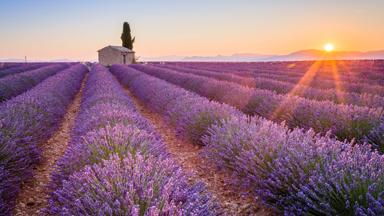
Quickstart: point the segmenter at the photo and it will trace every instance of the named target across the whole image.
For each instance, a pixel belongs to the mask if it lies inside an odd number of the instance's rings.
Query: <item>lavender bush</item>
[[[0,64],[0,71],[2,71],[6,69],[8,69],[14,67],[18,67],[23,65],[23,63],[11,62],[3,62],[1,63]]]
[[[21,181],[16,176],[12,176],[4,166],[5,165],[1,165],[0,168],[0,197],[0,213],[4,215],[10,215],[11,211],[11,207],[13,201],[9,201],[13,199],[14,199],[14,197],[13,193],[18,191],[19,187],[17,185],[18,181]]]
[[[30,89],[45,79],[68,67],[68,64],[63,63],[61,64],[56,64],[43,67],[33,70],[31,70],[21,73],[8,76],[0,79],[0,102],[7,100],[24,92]]]
[[[216,79],[235,83],[252,88],[263,89],[274,91],[279,94],[288,94],[315,100],[322,101],[328,100],[337,103],[347,104],[377,108],[384,107],[384,99],[381,95],[362,93],[364,94],[346,92],[339,89],[320,89],[300,84],[295,84],[287,82],[275,80],[270,78],[250,77],[242,77],[234,74],[214,72],[200,69],[200,70],[177,66],[170,65],[166,65],[161,67],[163,67],[186,73],[208,77]]]
[[[156,68],[149,66],[135,65],[130,67],[132,67],[175,84],[213,100],[228,104],[240,109],[246,114],[257,115],[279,122],[286,121],[290,128],[299,127],[306,129],[313,128],[316,132],[327,133],[327,131],[332,130],[332,134],[336,136],[341,140],[348,139],[354,139],[361,140],[373,128],[379,124],[379,119],[383,112],[383,109],[374,109],[349,105],[337,105],[328,101],[318,101],[310,100],[294,96],[287,96],[279,95],[272,91],[247,88],[236,84],[224,81],[219,81],[197,75],[179,73],[171,70]]]
[[[121,83],[127,85],[135,95],[146,103],[157,112],[164,114],[169,121],[175,125],[180,133],[185,135],[193,141],[201,144],[200,139],[211,125],[221,120],[233,115],[240,115],[239,111],[226,105],[220,104],[215,102],[211,102],[197,95],[184,90],[166,82],[152,77],[128,67],[117,65],[113,65],[111,68],[112,72],[117,76]],[[146,88],[142,88],[145,84]]]
[[[110,160],[105,160],[98,164],[91,166],[86,166],[82,171],[77,172],[70,176],[69,180],[64,182],[62,189],[57,191],[58,199],[62,201],[61,211],[60,215],[167,215],[210,215],[209,211],[198,209],[206,203],[193,199],[197,196],[201,196],[201,185],[196,185],[194,189],[187,185],[185,177],[177,166],[175,166],[173,161],[169,159],[160,159],[153,157],[144,157],[140,154],[133,155],[127,154],[123,159],[114,155]]]
[[[293,202],[291,206],[286,206],[286,212],[292,213],[296,215],[308,212],[315,215],[325,214],[326,215],[384,215],[384,168],[383,170],[384,157],[380,155],[376,152],[372,152],[369,146],[361,146],[359,145],[354,147],[348,146],[341,152],[333,157],[327,156],[323,156],[323,161],[310,178],[308,183],[301,186],[299,192],[292,197]]]
[[[0,78],[10,75],[19,73],[24,72],[29,70],[33,70],[38,68],[50,65],[52,65],[53,64],[45,63],[14,63],[17,65],[12,65],[0,69]]]
[[[239,176],[247,187],[252,189],[255,194],[262,197],[266,204],[270,204],[274,207],[283,208],[287,205],[286,200],[289,200],[289,195],[308,177],[320,156],[317,151],[321,150],[325,142],[330,142],[330,139],[326,137],[321,138],[312,131],[304,132],[298,129],[291,131],[290,132],[286,126],[277,124],[262,119],[254,118],[248,119],[244,118],[235,118],[221,123],[210,128],[209,135],[203,138],[206,148],[206,157],[219,166],[233,171]],[[332,151],[331,147],[324,150]]]
[[[248,78],[261,77],[287,82],[324,89],[334,89],[338,88],[348,92],[376,94],[384,96],[383,79],[383,60],[361,62],[357,61],[339,61],[329,64],[329,62],[265,62],[243,63],[211,63],[205,62],[195,63],[197,62],[189,63],[185,62],[171,63],[166,63],[166,65],[187,67],[192,69],[207,70],[223,74],[237,75]],[[305,74],[310,75],[310,79],[302,79]],[[354,66],[357,62],[355,69],[349,66]]]
[[[261,197],[264,203],[274,209],[279,213],[289,215],[335,215],[350,214],[359,215],[363,213],[380,216],[381,208],[384,157],[372,151],[368,145],[356,145],[350,142],[343,142],[333,139],[328,132],[324,137],[312,130],[290,129],[283,123],[277,124],[260,117],[248,117],[244,115],[233,113],[210,125],[204,133],[200,134],[200,140],[205,144],[204,151],[204,156],[213,163],[222,168],[234,173],[239,183],[257,197]],[[136,96],[162,115],[170,117],[179,110],[184,110],[184,115],[188,115],[189,110],[193,110],[202,105],[215,104],[202,97],[191,94],[178,95],[174,92],[183,91],[177,87],[124,66],[114,65],[112,69],[113,73],[134,92]],[[193,102],[183,104],[185,109],[178,107],[177,101],[187,101],[184,97],[196,98]],[[192,123],[185,121],[185,126]],[[168,104],[173,108],[168,108]]]
[[[92,137],[96,134],[108,133],[108,136],[101,137],[105,144],[111,143],[130,144],[124,142],[132,139],[128,137],[119,141],[117,137],[110,136],[114,130],[116,135],[123,134],[127,135],[132,134],[135,130],[146,129],[150,134],[154,134],[153,128],[148,121],[135,112],[135,108],[131,100],[121,87],[115,78],[103,67],[99,65],[93,66],[86,85],[83,94],[80,112],[75,121],[75,125],[71,133],[72,134],[70,143],[64,155],[57,164],[58,170],[53,175],[53,188],[60,186],[63,180],[68,178],[71,173],[76,171],[86,165],[89,160],[85,155],[88,151],[88,156],[91,156],[89,147],[93,146],[86,143],[88,139],[86,135]],[[153,145],[159,145],[159,148],[164,145],[156,141]],[[125,130],[116,132],[115,127]]]
[[[284,125],[277,124],[258,118],[243,118],[228,119],[210,128],[209,135],[203,138],[206,148],[206,157],[220,167],[235,173],[241,183],[257,196],[262,198],[263,202],[278,211],[290,215],[361,215],[360,212],[364,212],[368,215],[372,212],[377,212],[370,215],[380,215],[384,182],[384,157],[371,150],[369,146],[337,141],[327,136],[320,136],[312,131],[303,131],[298,129],[290,130]]]
[[[211,201],[202,184],[189,185],[185,176],[166,151],[164,144],[159,138],[151,124],[137,113],[131,100],[125,93],[116,79],[103,66],[95,65],[91,72],[84,91],[80,114],[77,118],[70,144],[64,155],[57,164],[57,169],[52,177],[52,185],[53,192],[50,199],[50,205],[49,214],[71,215],[161,215],[215,215],[216,207]]]
[[[74,137],[71,144],[67,149],[65,154],[58,163],[59,170],[53,175],[54,185],[55,189],[61,186],[61,183],[65,180],[73,173],[80,170],[85,166],[101,162],[101,160],[107,160],[114,154],[123,157],[129,154],[133,155],[140,154],[146,156],[150,154],[159,157],[165,157],[166,155],[164,144],[153,135],[154,134],[146,131],[147,130],[140,129],[132,122],[129,124],[124,124],[118,123],[113,125],[109,124],[102,125],[98,128],[94,128],[79,138]]]
[[[369,143],[381,153],[384,153],[384,117],[382,117],[380,125],[379,125],[375,128],[365,137],[365,140],[368,144]]]
[[[358,82],[342,81],[337,81],[337,85],[341,86],[342,91],[353,93],[362,94],[370,94],[384,96],[384,90],[383,86],[377,83],[368,84],[368,82],[364,82],[364,80],[359,80]],[[263,74],[257,74],[256,77],[262,77],[287,82],[294,84],[296,84],[301,81],[301,77],[293,77],[288,74],[280,73],[282,74],[275,74],[265,73]],[[312,87],[320,89],[336,89],[336,82],[333,80],[312,80],[310,83],[310,81],[299,83],[305,86]]]
[[[80,87],[81,82],[87,70],[85,66],[81,65],[76,65],[56,75],[49,78],[38,85],[34,88],[0,105],[0,169],[4,170],[1,175],[0,200],[5,201],[0,205],[2,206],[0,214],[5,215],[10,214],[16,197],[18,193],[21,182],[31,177],[33,167],[39,162],[40,156],[40,150],[39,145],[50,137],[59,125],[61,119],[66,112],[66,108]]]

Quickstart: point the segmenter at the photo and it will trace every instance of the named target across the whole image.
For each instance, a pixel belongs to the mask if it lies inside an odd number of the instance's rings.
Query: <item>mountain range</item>
[[[284,55],[271,55],[248,53],[242,53],[225,56],[226,55],[208,56],[169,56],[146,58],[144,57],[140,60],[149,61],[235,61],[233,62],[240,61],[244,62],[259,61],[286,61],[309,60],[345,60],[368,59],[384,59],[384,50],[363,52],[357,51],[335,51],[328,53],[321,50],[310,49],[308,50],[303,50]]]
[[[363,52],[357,51],[335,51],[328,53],[321,50],[310,49],[298,51],[284,55],[271,55],[251,53],[241,53],[230,55],[202,56],[180,56],[174,55],[155,57],[140,57],[138,61],[204,61],[225,62],[223,61],[232,62],[242,62],[265,61],[289,61],[312,60],[319,60],[323,59],[328,60],[332,59],[335,60],[345,60],[368,59],[384,59],[384,50]],[[75,61],[77,60],[65,59],[57,59],[53,60],[29,60],[29,62],[37,62],[41,61],[50,62],[66,62]],[[0,59],[0,62],[24,62],[24,59]],[[89,60],[93,62],[98,60]]]

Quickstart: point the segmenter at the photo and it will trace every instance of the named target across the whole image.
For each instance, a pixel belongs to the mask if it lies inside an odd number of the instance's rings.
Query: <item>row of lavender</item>
[[[202,70],[208,70],[212,72],[228,74],[232,75],[232,74],[248,78],[265,78],[277,80],[294,84],[298,84],[323,89],[340,89],[347,92],[376,94],[384,96],[384,90],[383,83],[378,83],[373,80],[374,83],[369,83],[369,81],[362,79],[357,79],[353,81],[344,81],[340,79],[340,73],[336,71],[332,73],[332,77],[329,79],[318,79],[315,77],[324,72],[319,71],[319,64],[322,62],[318,62],[308,69],[302,69],[306,73],[294,76],[286,70],[269,70],[265,71],[258,69],[253,69],[246,63],[231,65],[232,64],[227,65],[222,63],[211,63],[210,67],[203,63],[168,63],[165,65],[173,65]],[[380,72],[383,73],[384,69]],[[240,66],[244,65],[243,68]]]
[[[248,71],[250,68],[258,70],[273,71],[278,71],[285,70],[289,73],[294,74],[300,73],[302,74],[310,67],[317,62],[321,62],[321,66],[319,69],[323,72],[325,72],[324,75],[328,75],[329,69],[335,66],[339,67],[341,73],[346,76],[365,75],[369,76],[372,75],[377,75],[384,78],[384,75],[379,73],[384,67],[384,60],[325,60],[321,61],[317,61],[283,61],[261,62],[225,62],[226,70],[230,70],[235,67],[240,71]],[[198,64],[200,64],[208,67],[210,66],[215,67],[216,62],[202,62]],[[191,63],[185,62],[185,64],[190,64],[194,65],[196,63]]]
[[[383,65],[384,61],[367,61],[360,65],[356,66],[352,65],[357,61],[309,61],[307,62],[265,62],[243,63],[181,63],[193,67],[199,67],[217,71],[220,72],[238,72],[252,74],[256,75],[260,73],[277,74],[287,74],[291,77],[295,77],[299,78],[309,71],[315,69],[317,73],[315,73],[313,79],[316,81],[326,80],[330,81],[335,79],[335,73],[341,81],[358,83],[363,80],[365,83],[374,84],[383,84],[384,76],[382,72],[384,69]],[[380,64],[373,65],[377,62],[382,63]]]
[[[226,73],[217,73],[206,70],[200,70],[183,67],[175,66],[163,66],[163,67],[181,72],[189,73],[193,74],[236,83],[247,87],[261,89],[265,89],[269,90],[274,91],[280,94],[287,94],[321,101],[328,100],[338,103],[349,104],[361,106],[366,106],[376,108],[380,107],[384,107],[384,97],[379,95],[371,94],[365,94],[351,93],[334,89],[327,89],[327,90],[310,87],[304,85],[298,84],[296,85],[288,82],[278,81],[272,79],[266,78],[248,78]]]
[[[45,79],[70,66],[70,64],[64,63],[59,63],[61,64],[56,64],[44,66],[33,70],[29,70],[25,72],[13,74],[0,79],[0,102],[5,101],[26,91],[32,88]]]
[[[312,128],[317,132],[326,133],[330,130],[339,140],[350,139],[362,140],[373,128],[378,126],[380,122],[380,117],[383,111],[381,107],[376,109],[349,105],[338,105],[328,101],[316,101],[294,96],[287,96],[276,94],[274,91],[254,89],[249,88],[225,81],[220,81],[209,78],[191,74],[181,73],[171,70],[151,66],[133,65],[132,67],[151,75],[161,78],[186,89],[197,93],[210,99],[231,105],[250,115],[258,115],[278,122],[285,121],[290,128],[299,127],[306,129]]]
[[[277,74],[261,73],[257,73],[254,77],[266,78],[273,79],[285,82],[289,82],[293,84],[298,84],[302,85],[316,88],[321,89],[339,89],[343,91],[364,94],[362,93],[376,94],[384,96],[384,89],[382,85],[378,84],[368,84],[363,81],[357,82],[348,82],[337,80],[337,76],[332,80],[314,80],[312,79],[302,80],[302,77],[292,77],[287,74]]]
[[[293,72],[286,69],[275,69],[271,68],[265,69],[261,69],[257,68],[256,70],[252,70],[256,75],[259,73],[279,74],[283,73],[288,74],[292,77],[300,78],[306,73],[311,70],[316,69],[316,72],[313,77],[314,81],[320,81],[324,80],[331,81],[335,79],[335,75],[340,81],[354,83],[358,83],[362,81],[369,84],[380,85],[384,81],[382,75],[379,70],[374,72],[368,67],[364,67],[360,68],[361,73],[352,73],[348,66],[334,62],[330,64],[325,61],[319,61],[313,63],[306,68],[301,68],[303,69],[295,70],[298,72]],[[324,63],[328,66],[323,67]],[[292,64],[294,68],[296,64]]]
[[[342,86],[344,90],[360,93],[364,92],[369,93],[373,93],[378,90],[383,90],[382,81],[378,80],[372,80],[364,79],[360,76],[352,80],[342,80],[340,77],[340,72],[334,68],[330,70],[332,75],[329,79],[323,79],[317,77],[326,72],[319,69],[322,62],[315,62],[311,67],[300,69],[305,73],[298,74],[295,76],[290,73],[289,68],[278,70],[280,69],[273,69],[269,68],[268,70],[264,69],[256,68],[251,67],[248,63],[241,63],[236,65],[223,63],[211,63],[207,67],[206,63],[177,63],[177,65],[199,69],[207,69],[214,72],[235,74],[247,77],[267,77],[289,82],[296,83],[300,82],[300,84],[312,86],[318,88],[326,89],[331,88],[335,88],[339,86]],[[302,80],[302,77],[309,72],[312,73],[311,79]],[[296,65],[296,62],[288,63],[287,61],[286,66]],[[270,64],[274,64],[276,62],[270,62]],[[172,65],[173,63],[168,63]]]
[[[301,77],[310,69],[314,66],[318,64],[318,73],[316,73],[315,79],[324,79],[333,80],[336,72],[340,79],[344,81],[351,82],[359,82],[359,80],[363,80],[371,84],[381,84],[384,80],[384,76],[382,72],[384,68],[384,61],[380,60],[374,61],[338,61],[334,60],[330,61],[324,60],[326,61],[319,61],[305,62],[305,65],[302,66],[303,62],[288,62],[282,63],[277,67],[273,65],[267,64],[261,65],[257,63],[250,68],[256,68],[255,72],[258,73],[261,68],[262,72],[274,73],[278,73],[282,70],[291,75]]]
[[[0,62],[0,70],[8,69],[9,68],[19,66],[25,63],[13,62]]]
[[[327,136],[321,136],[311,130],[305,131],[298,129],[289,130],[284,124],[277,124],[259,117],[247,117],[238,111],[226,105],[217,103],[175,86],[167,82],[148,75],[132,68],[119,65],[114,65],[111,70],[124,85],[128,86],[133,93],[155,111],[161,114],[176,126],[177,130],[186,135],[199,144],[204,144],[205,156],[218,166],[234,173],[241,185],[249,189],[252,194],[262,198],[263,202],[280,212],[290,215],[382,215],[384,211],[384,202],[383,198],[384,188],[384,157],[370,150],[370,146],[338,141]]]
[[[66,108],[80,87],[81,82],[88,69],[82,65],[75,65],[49,78],[38,85],[34,88],[0,105],[0,215],[10,215],[22,182],[28,179],[32,176],[32,169],[38,163],[41,156],[39,145],[48,139],[58,127],[61,119],[66,112]]]
[[[277,70],[275,69],[262,70],[258,69],[254,70],[250,68],[247,70],[257,76],[262,74],[281,75],[288,75],[292,78],[299,79],[305,75],[309,71],[314,70],[317,72],[313,74],[312,81],[320,83],[323,81],[327,82],[332,81],[332,82],[337,78],[341,82],[346,84],[349,83],[358,83],[362,82],[366,83],[370,85],[381,85],[383,81],[382,77],[376,78],[381,74],[378,72],[371,74],[373,76],[368,78],[369,77],[364,76],[364,73],[357,74],[353,74],[348,70],[344,72],[340,66],[334,65],[332,67],[325,69],[321,69],[321,62],[317,62],[313,64],[312,63],[311,67],[300,69],[300,73],[293,73],[286,69]],[[362,72],[368,73],[369,68],[361,68]]]
[[[50,200],[50,213],[64,215],[211,215],[215,215],[215,207],[206,193],[202,183],[198,183],[192,186],[188,185],[186,177],[165,150],[165,145],[156,133],[152,125],[136,111],[132,101],[118,82],[106,68],[96,64],[90,73],[84,92],[80,112],[76,120],[71,141],[66,152],[57,164],[57,169],[53,175],[51,185],[53,190]]]
[[[4,68],[0,68],[0,78],[10,75],[19,73],[24,72],[29,70],[33,70],[44,66],[51,65],[53,64],[51,63],[17,63],[14,65],[5,66]]]

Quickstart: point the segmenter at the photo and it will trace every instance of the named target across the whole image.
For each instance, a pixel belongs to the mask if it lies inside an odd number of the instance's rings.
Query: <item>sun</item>
[[[334,45],[332,43],[328,43],[324,45],[324,50],[327,52],[332,52],[334,49]]]

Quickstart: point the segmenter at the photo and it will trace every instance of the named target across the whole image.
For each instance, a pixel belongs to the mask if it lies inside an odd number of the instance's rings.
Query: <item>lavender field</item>
[[[238,62],[154,62],[125,65],[116,64],[108,67],[93,63],[0,63],[0,215],[174,215],[384,215],[384,60],[319,61]]]

